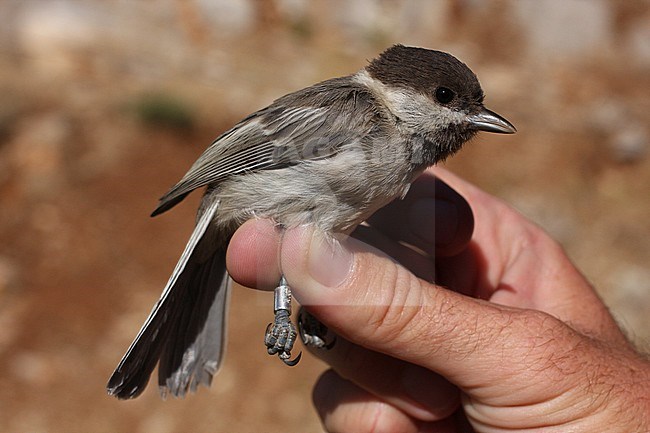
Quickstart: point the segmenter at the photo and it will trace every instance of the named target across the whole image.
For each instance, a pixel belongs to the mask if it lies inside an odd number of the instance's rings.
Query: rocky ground
[[[180,177],[211,140],[243,116],[286,93],[322,79],[354,72],[388,45],[399,42],[450,51],[469,64],[482,81],[488,105],[511,120],[520,130],[514,137],[481,135],[446,166],[517,207],[561,242],[635,341],[647,347],[650,337],[650,72],[650,3],[646,1],[447,1],[240,1],[81,2],[71,1],[7,1],[0,4],[0,351],[0,431],[31,432],[320,431],[310,400],[310,386],[325,366],[308,356],[292,370],[265,355],[261,334],[271,318],[271,295],[238,288],[233,292],[228,356],[212,388],[184,400],[160,402],[153,386],[135,401],[119,402],[105,395],[105,381],[151,308],[191,231],[197,196],[160,218],[148,218],[159,196]]]

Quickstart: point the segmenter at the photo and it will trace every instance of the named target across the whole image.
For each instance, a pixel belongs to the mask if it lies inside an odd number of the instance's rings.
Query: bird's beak
[[[480,112],[470,115],[466,119],[471,126],[476,129],[482,131],[497,133],[511,134],[516,132],[516,128],[506,119],[494,112],[483,107]]]

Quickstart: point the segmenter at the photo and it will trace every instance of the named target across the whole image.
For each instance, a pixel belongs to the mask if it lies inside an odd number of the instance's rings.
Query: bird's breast
[[[252,217],[270,218],[287,227],[313,223],[325,232],[348,232],[378,209],[403,193],[412,180],[411,166],[405,160],[387,161],[379,155],[371,156],[361,152],[343,152],[333,157],[321,160],[304,161],[291,167],[242,174],[224,181],[213,193],[218,195],[221,202],[216,223],[236,227]]]

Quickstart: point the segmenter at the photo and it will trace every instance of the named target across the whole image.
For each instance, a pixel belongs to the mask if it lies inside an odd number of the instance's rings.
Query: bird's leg
[[[274,321],[267,326],[265,334],[265,344],[270,355],[277,355],[284,363],[290,366],[294,366],[299,362],[302,352],[295,359],[291,360],[291,352],[297,336],[296,327],[291,321],[291,289],[283,275],[274,291],[274,312],[275,316]]]
[[[330,337],[331,341],[328,342],[328,328],[312,315],[303,308],[299,309],[297,323],[298,321],[298,330],[304,345],[318,348],[331,349],[336,342],[336,336]]]

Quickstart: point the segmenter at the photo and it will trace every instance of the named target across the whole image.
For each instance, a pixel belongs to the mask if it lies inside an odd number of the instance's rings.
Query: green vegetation
[[[149,126],[170,128],[176,130],[191,130],[195,125],[195,115],[194,110],[183,101],[176,97],[162,93],[150,93],[142,96],[134,102],[133,109],[135,116],[144,124]]]

